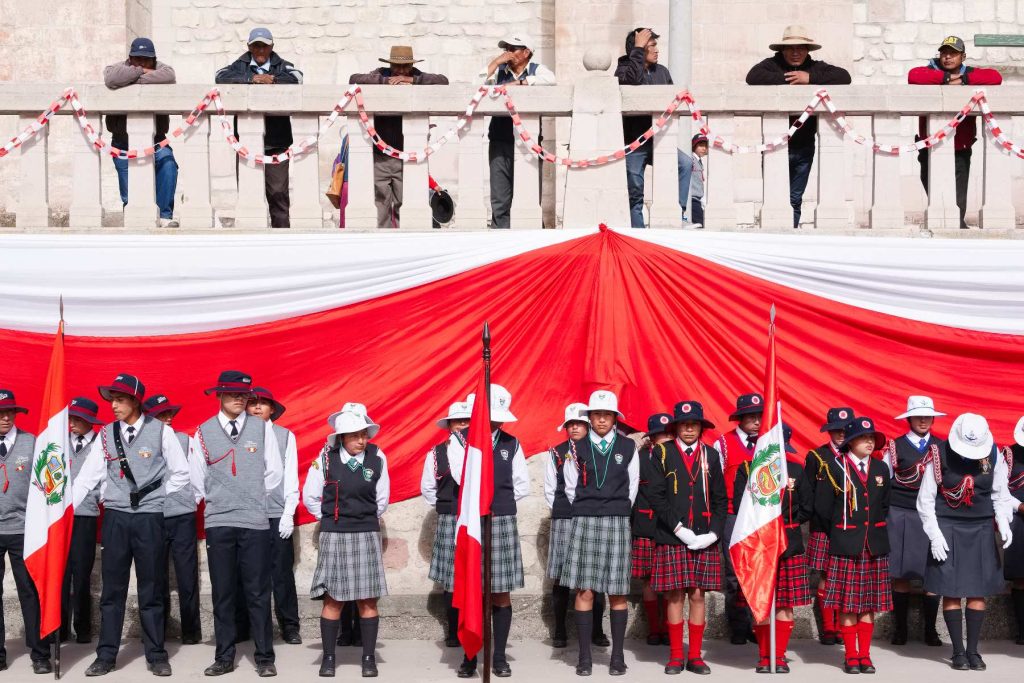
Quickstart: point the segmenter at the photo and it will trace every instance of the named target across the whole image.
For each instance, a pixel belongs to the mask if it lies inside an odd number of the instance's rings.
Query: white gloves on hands
[[[688,546],[697,540],[697,535],[695,535],[693,531],[688,528],[678,525],[674,533],[679,540],[684,544]]]
[[[1013,536],[1009,523],[1004,518],[997,518],[996,522],[998,531],[1003,542],[1002,549],[1007,549],[1012,544]]]
[[[940,562],[944,562],[947,558],[949,547],[943,535],[939,532],[935,538],[931,539],[931,553],[934,559]]]
[[[294,529],[294,522],[292,517],[288,516],[282,516],[279,525],[279,534],[281,539],[287,539],[291,537]]]
[[[687,544],[688,548],[693,551],[698,551],[707,548],[718,540],[717,536],[713,531],[705,534],[697,535],[692,543]]]

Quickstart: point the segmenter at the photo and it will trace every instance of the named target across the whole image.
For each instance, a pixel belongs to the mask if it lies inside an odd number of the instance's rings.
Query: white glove
[[[707,548],[718,540],[717,536],[713,531],[705,534],[697,535],[693,542],[687,545],[688,548],[693,551],[698,551]]]
[[[292,516],[282,516],[279,525],[279,534],[281,539],[287,539],[291,537],[294,529],[294,522]]]
[[[697,538],[693,531],[681,525],[676,527],[675,535],[684,544],[688,545],[694,542]]]
[[[931,553],[934,559],[940,562],[944,561],[947,559],[949,547],[943,535],[939,532],[936,537],[931,540]]]
[[[1007,549],[1012,544],[1013,536],[1009,523],[1004,518],[997,518],[997,527],[1000,537],[1003,542],[1002,549]]]

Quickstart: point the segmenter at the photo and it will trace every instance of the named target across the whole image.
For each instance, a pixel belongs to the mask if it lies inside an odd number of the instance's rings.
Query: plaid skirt
[[[319,551],[310,594],[311,599],[322,599],[325,595],[337,601],[348,601],[380,597],[388,595],[383,562],[380,536],[380,532],[339,533],[321,531],[319,538]]]
[[[523,566],[520,543],[517,526],[517,519],[515,515],[506,515],[502,516],[492,516],[491,581],[491,593],[497,593],[508,592],[525,586]]]
[[[651,577],[651,589],[657,592],[695,588],[720,591],[722,587],[722,553],[719,545],[716,544],[699,551],[691,551],[683,545],[656,545]]]
[[[639,537],[635,537],[632,542],[631,563],[631,574],[633,578],[642,579],[650,579],[652,572],[654,563],[655,545],[653,539]]]
[[[842,613],[888,612],[892,610],[891,590],[888,555],[873,556],[865,549],[859,557],[831,556],[827,570],[824,607],[836,608]]]
[[[551,518],[550,525],[547,566],[547,577],[556,580],[560,578],[570,539],[573,518]]]
[[[827,532],[813,531],[809,536],[806,554],[808,564],[811,569],[823,573],[827,571],[830,557],[829,548],[829,537]]]
[[[629,593],[630,575],[631,526],[629,517],[584,517],[573,517],[569,543],[559,582],[562,586],[575,590],[590,590],[611,595],[625,595]]]
[[[428,576],[431,580],[441,585],[444,591],[453,592],[454,580],[455,532],[457,519],[456,515],[444,514],[438,514],[437,522],[432,549],[431,561]]]
[[[801,554],[782,559],[779,564],[776,587],[776,608],[791,608],[811,604],[812,596],[809,580],[809,571],[805,554]],[[748,606],[742,591],[736,597],[736,604],[742,606]]]

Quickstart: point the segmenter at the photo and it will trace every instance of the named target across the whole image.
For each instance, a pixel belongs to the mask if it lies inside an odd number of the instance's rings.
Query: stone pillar
[[[48,174],[48,140],[49,126],[43,126],[34,137],[19,147],[19,192],[15,206],[17,228],[47,227],[49,220]],[[18,130],[24,130],[37,120],[37,114],[19,115],[18,122]]]
[[[834,230],[842,230],[851,226],[851,217],[846,201],[846,190],[849,180],[845,162],[845,150],[843,137],[830,125],[825,117],[819,117],[818,140],[818,199],[815,211],[815,227],[819,229]]]
[[[159,215],[155,195],[155,164],[153,156],[143,158],[128,160],[128,202],[124,209],[124,227],[129,228],[147,228],[156,226]],[[153,139],[155,131],[155,119],[152,113],[127,114],[127,130],[129,142],[129,149],[142,150],[153,145]]]
[[[373,164],[373,142],[359,124],[358,114],[346,114],[349,143],[349,165],[348,176],[349,180],[348,203],[345,214],[346,218],[346,228],[370,229],[376,226],[376,210],[373,186],[374,171]]]
[[[983,164],[980,169],[976,163],[972,169],[973,173],[982,172],[983,194],[983,202],[980,214],[981,228],[986,229],[1011,230],[1015,228],[1015,211],[1012,203],[1011,188],[1011,159],[994,141],[991,132],[978,120],[982,135],[981,144],[975,147],[975,157],[979,151],[983,154]]]
[[[290,162],[291,185],[294,189],[291,194],[290,213],[290,224],[292,228],[319,229],[323,228],[323,214],[320,203],[322,190],[319,175],[319,150],[315,142],[306,153]],[[294,141],[298,142],[310,136],[316,136],[319,129],[319,116],[315,114],[300,114],[291,116]]]
[[[540,161],[536,154],[524,145],[517,142],[515,148],[513,195],[510,216],[510,228],[515,229],[543,229],[540,201]],[[521,121],[535,141],[540,138],[540,115],[521,115]]]
[[[707,176],[706,184],[707,206],[705,210],[705,228],[734,228],[737,221],[737,210],[734,191],[734,160],[732,155],[720,149],[713,149],[705,159]],[[713,134],[728,140],[734,139],[735,127],[735,115],[730,112],[722,112],[709,115],[708,125]]]
[[[238,159],[238,194],[235,212],[235,228],[266,228],[269,224],[269,215],[266,195],[264,169],[252,162],[256,155],[262,154],[264,147],[264,114],[238,114],[236,127],[237,135],[241,143],[248,150],[249,160]]]
[[[487,130],[482,116],[476,118],[475,122],[462,130],[458,143],[458,190],[455,206],[454,223],[461,228],[486,229],[487,213],[484,189],[484,180],[487,176],[488,168],[485,151],[486,147],[485,137]]]
[[[72,134],[72,199],[69,208],[69,226],[75,228],[97,228],[102,226],[101,179],[101,156],[88,140],[81,128],[76,125]]]
[[[873,162],[873,182],[872,205],[870,211],[870,225],[872,229],[899,229],[904,227],[905,221],[900,172],[901,155],[893,155],[875,152],[872,156]],[[877,113],[873,115],[872,136],[875,141],[894,141],[900,138],[900,113],[896,113]]]
[[[210,228],[213,224],[213,211],[211,201],[210,149],[211,127],[211,117],[203,115],[192,131],[174,144],[174,154],[179,165],[178,186],[176,194],[176,212],[180,226],[188,228]],[[180,124],[173,119],[181,117],[172,117],[172,127]]]
[[[926,213],[926,227],[931,230],[957,229],[959,225],[959,210],[956,204],[954,151],[953,138],[949,137],[930,150],[928,183],[929,187],[928,199],[929,201]],[[928,130],[929,134],[941,128],[950,119],[946,114],[928,115]]]
[[[760,220],[760,228],[767,230],[778,230],[793,229],[793,212],[790,202],[789,151],[787,146],[762,154],[763,194],[763,201]],[[787,114],[765,114],[762,118],[762,133],[764,141],[776,140],[788,131],[790,125]]]
[[[418,163],[405,163],[403,170],[403,201],[400,213],[400,228],[430,229],[432,225],[432,214],[429,204],[429,162],[425,160]],[[421,155],[428,142],[429,117],[424,115],[420,116],[407,115],[403,117],[404,151],[411,151]]]

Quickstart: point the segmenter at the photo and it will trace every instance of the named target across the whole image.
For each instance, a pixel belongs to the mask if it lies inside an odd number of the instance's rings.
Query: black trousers
[[[272,228],[290,228],[289,160],[278,164],[268,164],[264,166],[265,180],[265,190]],[[286,148],[266,148],[264,155],[281,154]]]
[[[164,533],[162,513],[132,513],[108,509],[104,513],[102,528],[102,545],[100,614],[101,618],[97,658],[109,662],[115,662],[121,641],[131,568],[134,561],[143,644],[147,662],[167,661],[168,654],[164,646],[164,607],[160,593],[160,577],[164,574],[163,555]]]
[[[972,153],[972,148],[954,151],[954,165],[956,201],[960,215],[960,228],[967,228],[965,220],[966,204]],[[918,152],[918,157],[920,165],[920,177],[927,194],[929,190],[928,175],[929,177],[930,150],[923,149]]]
[[[289,631],[298,631],[300,627],[297,600],[297,593],[294,576],[294,535],[286,539],[280,538],[279,532],[280,518],[269,518],[270,528],[271,578],[274,612],[282,635]],[[235,608],[236,628],[237,632],[236,641],[248,640],[250,631],[247,607],[242,601],[238,601]]]
[[[199,602],[199,573],[197,547],[197,531],[195,513],[164,517],[163,523],[165,532],[164,545],[164,554],[161,593],[164,606],[165,626],[170,615],[170,596],[169,565],[173,563],[178,593],[181,630],[183,639],[191,637],[201,640],[201,627]]]
[[[726,543],[722,543],[723,565],[723,590],[725,601],[725,611],[731,634],[735,635],[740,634],[746,636],[752,629],[752,620],[749,608],[737,604],[737,599],[740,594],[740,588]],[[725,539],[731,538],[736,521],[736,515],[730,514],[726,517],[725,528]]]
[[[234,662],[236,633],[235,610],[237,601],[244,601],[247,606],[251,631],[255,644],[255,660],[257,664],[274,662],[270,605],[270,530],[255,530],[232,527],[206,528],[206,545],[213,603],[216,649],[215,658],[219,661]]]
[[[77,637],[91,639],[91,611],[92,607],[91,576],[95,561],[98,517],[75,515],[73,522],[73,527],[68,559],[64,580],[62,604],[62,635],[69,635],[72,626]]]
[[[51,637],[43,639],[39,638],[40,618],[40,609],[38,595],[34,584],[26,568],[23,555],[24,541],[24,534],[10,535],[2,534],[0,538],[0,600],[2,600],[4,572],[3,554],[6,554],[9,558],[14,577],[25,629],[25,642],[30,651],[31,661],[46,661],[50,659],[49,647]],[[4,609],[0,606],[0,659],[6,660]]]

